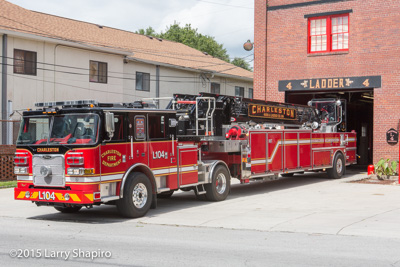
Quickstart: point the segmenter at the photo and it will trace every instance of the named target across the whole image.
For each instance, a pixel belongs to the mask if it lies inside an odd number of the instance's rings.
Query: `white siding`
[[[8,87],[7,91],[8,99],[12,101],[14,110],[34,108],[34,102],[86,99],[92,99],[102,102],[132,102],[143,98],[156,97],[156,65],[131,61],[124,63],[124,56],[94,51],[89,48],[85,49],[31,39],[26,39],[8,36],[8,74],[7,79]],[[160,66],[160,97],[171,97],[174,93],[191,94],[195,95],[201,92],[210,92],[210,82],[220,83],[220,94],[235,95],[235,86],[241,86],[245,88],[245,97],[248,97],[248,88],[252,88],[252,82],[218,76],[204,75],[196,71]],[[37,53],[37,75],[13,74],[13,63],[14,49],[33,51]],[[107,63],[108,76],[107,83],[97,83],[89,81],[89,64],[90,60]],[[136,72],[150,73],[150,92],[136,90]],[[169,101],[162,101],[159,108],[164,108]],[[13,119],[19,119],[19,115],[14,115]],[[0,51],[2,45],[0,41]]]
[[[156,66],[154,65],[139,63],[129,61],[128,63],[124,64],[124,81],[123,90],[125,97],[123,102],[132,102],[143,98],[156,97]],[[142,91],[136,90],[136,72],[150,73],[150,91]]]
[[[57,83],[55,87],[55,99],[59,100],[70,99],[94,99],[100,102],[120,102],[124,100],[123,83],[123,57],[119,55],[115,55],[68,47],[62,46],[56,46],[56,57],[55,59],[56,65],[61,65],[56,67],[55,79]],[[107,72],[108,76],[107,83],[98,83],[89,81],[89,62],[92,61],[107,62]],[[66,68],[60,66],[68,66],[73,68]],[[73,72],[73,75],[67,72]]]

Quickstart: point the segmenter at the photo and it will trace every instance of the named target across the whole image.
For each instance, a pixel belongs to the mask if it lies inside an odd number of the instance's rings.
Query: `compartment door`
[[[272,171],[273,172],[279,172],[283,171],[283,133],[281,132],[269,132],[268,135],[268,166],[268,170]]]
[[[197,151],[197,146],[178,146],[178,167],[179,185],[181,186],[183,185],[194,184],[198,182],[198,169],[197,158],[198,160]]]
[[[259,173],[265,173],[267,169],[267,156],[266,158],[267,152],[266,154],[267,146],[266,148],[267,133],[263,132],[261,133],[255,132],[251,132],[250,134],[251,156],[251,172],[256,174]]]
[[[298,161],[299,157],[298,152],[299,152],[298,148],[299,144],[298,133],[296,132],[285,132],[284,135],[285,135],[285,139],[284,144],[285,142],[285,148],[284,152],[285,156],[284,161],[285,168],[284,166],[285,171],[288,170],[293,170],[297,169],[299,163]]]
[[[303,169],[309,169],[311,166],[311,133],[300,133],[299,136],[299,154],[300,168]]]

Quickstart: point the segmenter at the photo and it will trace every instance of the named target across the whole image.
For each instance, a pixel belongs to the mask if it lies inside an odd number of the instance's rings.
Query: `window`
[[[24,117],[21,124],[17,141],[17,144],[21,145],[28,144],[43,144],[41,143],[47,144],[47,140],[49,135],[50,121],[50,117]]]
[[[248,98],[253,99],[253,88],[249,88],[248,94]]]
[[[308,25],[308,53],[316,53],[338,51],[344,51],[349,49],[349,14],[341,15],[336,15],[321,17],[313,18],[309,18]]]
[[[145,120],[145,117],[140,115],[139,116],[135,116],[135,140],[145,140],[146,138]]]
[[[211,86],[211,93],[216,94],[220,94],[220,84],[218,83],[213,83],[212,81]]]
[[[124,131],[124,115],[122,114],[114,114],[114,119],[115,129],[114,134],[111,140],[114,141],[118,141],[125,140]]]
[[[29,117],[23,118],[20,129],[17,144],[41,145],[68,144],[94,144],[97,139],[99,116],[94,114],[88,114],[65,114],[48,117]]]
[[[35,52],[14,49],[14,73],[21,74],[32,75],[36,75],[37,65],[37,53]]]
[[[235,86],[235,96],[244,97],[244,87]]]
[[[157,139],[161,139],[165,138],[165,117],[161,115],[151,114],[149,114],[148,117],[148,122],[149,124],[148,129],[149,139],[152,140]]]
[[[89,78],[90,82],[105,83],[107,83],[107,63],[94,61],[90,61],[90,69]]]
[[[60,144],[94,144],[97,139],[99,116],[94,114],[63,114],[65,115],[54,116],[51,130],[50,134],[49,145]]]
[[[150,74],[148,73],[136,72],[136,90],[143,91],[150,91]]]

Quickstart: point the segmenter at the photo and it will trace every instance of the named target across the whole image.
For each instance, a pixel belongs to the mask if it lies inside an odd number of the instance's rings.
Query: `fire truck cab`
[[[324,123],[317,108],[253,100],[202,93],[198,96],[188,95],[175,95],[166,109],[157,109],[154,104],[141,101],[130,103],[100,103],[91,100],[37,103],[37,109],[24,111],[17,142],[15,161],[15,171],[19,184],[15,191],[15,199],[32,201],[39,206],[46,205],[65,213],[78,212],[83,206],[88,208],[102,204],[115,204],[122,216],[134,218],[144,216],[150,208],[156,208],[157,197],[169,197],[177,190],[194,190],[197,196],[212,201],[225,200],[230,191],[230,181],[232,177],[244,183],[254,180],[276,179],[279,174],[288,176],[306,171],[326,170],[331,178],[339,178],[344,174],[345,166],[355,163],[355,133],[338,133],[333,130],[328,133],[320,127]],[[335,125],[340,121],[334,118]]]

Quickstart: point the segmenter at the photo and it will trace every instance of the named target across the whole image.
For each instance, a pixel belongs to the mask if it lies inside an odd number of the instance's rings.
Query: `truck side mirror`
[[[111,141],[111,139],[114,135],[115,128],[114,119],[114,113],[109,112],[105,112],[105,129],[109,137]]]

